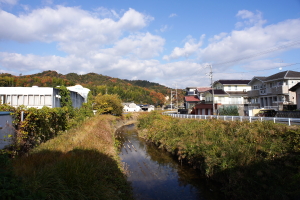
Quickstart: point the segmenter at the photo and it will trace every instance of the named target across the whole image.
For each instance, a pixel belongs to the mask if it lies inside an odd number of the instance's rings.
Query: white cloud
[[[77,7],[68,7],[58,6],[55,8],[48,7],[41,9],[34,10],[30,13],[17,16],[2,10],[0,10],[0,21],[4,23],[0,23],[0,39],[5,40],[12,40],[20,42],[40,41],[43,42],[58,42],[60,50],[67,52],[67,53],[78,54],[99,48],[104,45],[113,43],[115,41],[126,31],[133,32],[145,27],[152,18],[144,15],[132,9],[127,10],[122,17],[117,21],[107,18],[102,19],[94,17],[92,14]]]
[[[18,2],[18,0],[0,0],[0,6],[1,4],[5,4],[16,5]]]
[[[183,48],[177,47],[176,46],[170,55],[166,55],[162,58],[165,60],[169,60],[176,59],[183,57],[187,58],[194,54],[199,49],[202,44],[202,40],[204,37],[204,35],[203,35],[198,43],[195,39],[188,36],[188,41],[186,41]]]
[[[237,14],[243,18],[254,18],[257,20],[253,20],[253,25],[245,28],[241,30],[234,30],[230,33],[222,33],[218,35],[214,36],[210,39],[211,43],[206,47],[201,49],[199,54],[199,58],[204,62],[217,63],[225,63],[229,61],[237,61],[242,59],[242,62],[248,62],[262,58],[266,56],[270,56],[270,54],[263,54],[259,55],[259,53],[277,46],[284,45],[296,40],[298,40],[300,32],[300,19],[292,19],[280,22],[280,23],[263,26],[263,22],[264,20],[259,17],[252,17],[256,15],[247,11],[240,12]],[[283,50],[287,50],[296,47],[292,45],[290,48],[282,49]],[[274,51],[273,54],[276,54],[280,51]],[[249,57],[249,59],[244,59],[243,58]],[[238,62],[232,62],[235,64]],[[230,67],[232,64],[230,62]]]
[[[116,42],[114,47],[110,49],[106,49],[101,52],[106,52],[114,55],[121,56],[126,56],[130,57],[132,56],[136,58],[144,59],[148,59],[159,55],[160,52],[162,52],[164,43],[165,41],[164,39],[158,36],[153,35],[149,33],[136,33],[138,34],[133,34]]]
[[[178,15],[174,13],[173,13],[169,15],[169,18],[176,17]]]

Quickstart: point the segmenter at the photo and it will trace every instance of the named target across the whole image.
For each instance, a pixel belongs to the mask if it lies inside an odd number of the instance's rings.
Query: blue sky
[[[18,75],[32,74],[48,70],[54,70],[63,74],[74,72],[80,74],[85,74],[91,72],[124,79],[133,79],[146,80],[159,83],[171,87],[184,88],[190,86],[210,86],[210,80],[207,75],[211,64],[213,69],[213,79],[250,79],[256,76],[268,76],[283,70],[289,70],[300,71],[300,0],[230,0],[226,1],[220,0],[205,1],[201,0],[167,0],[161,1],[153,0],[149,1],[135,0],[92,0],[88,1],[70,0],[63,1],[47,0],[0,0],[0,72]]]

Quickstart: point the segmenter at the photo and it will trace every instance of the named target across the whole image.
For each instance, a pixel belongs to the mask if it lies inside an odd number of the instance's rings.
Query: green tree
[[[70,91],[66,88],[68,87],[62,86],[56,88],[60,89],[59,90],[59,93],[61,97],[60,100],[61,107],[65,107],[72,108],[72,102],[70,94]]]
[[[114,94],[110,95],[108,94],[102,95],[101,93],[97,95],[94,100],[94,104],[93,108],[97,110],[98,113],[103,114],[111,114],[119,116],[121,116],[123,111],[123,107],[122,102],[118,95]]]
[[[234,105],[230,105],[228,106],[223,106],[219,108],[219,115],[234,116],[239,116],[238,109],[238,107]]]

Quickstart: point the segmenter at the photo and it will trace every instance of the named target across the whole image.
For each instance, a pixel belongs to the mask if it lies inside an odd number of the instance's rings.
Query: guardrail
[[[289,126],[294,125],[300,125],[300,118],[287,118],[269,117],[259,117],[241,116],[229,116],[211,115],[195,115],[181,114],[177,114],[168,112],[164,112],[163,114],[178,118],[200,119],[214,119],[212,118],[228,121],[247,121],[251,122],[256,121],[272,121],[275,123],[279,123],[288,124]]]

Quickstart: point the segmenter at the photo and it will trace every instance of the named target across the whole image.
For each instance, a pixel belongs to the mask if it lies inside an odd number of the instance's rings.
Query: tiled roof
[[[186,101],[190,102],[195,101],[200,101],[198,97],[196,96],[185,96],[185,101],[188,102]]]
[[[211,87],[198,87],[197,90],[199,92],[204,92],[211,89]]]
[[[217,82],[221,83],[222,84],[229,84],[240,85],[238,84],[242,85],[246,85],[252,80],[218,80]]]

